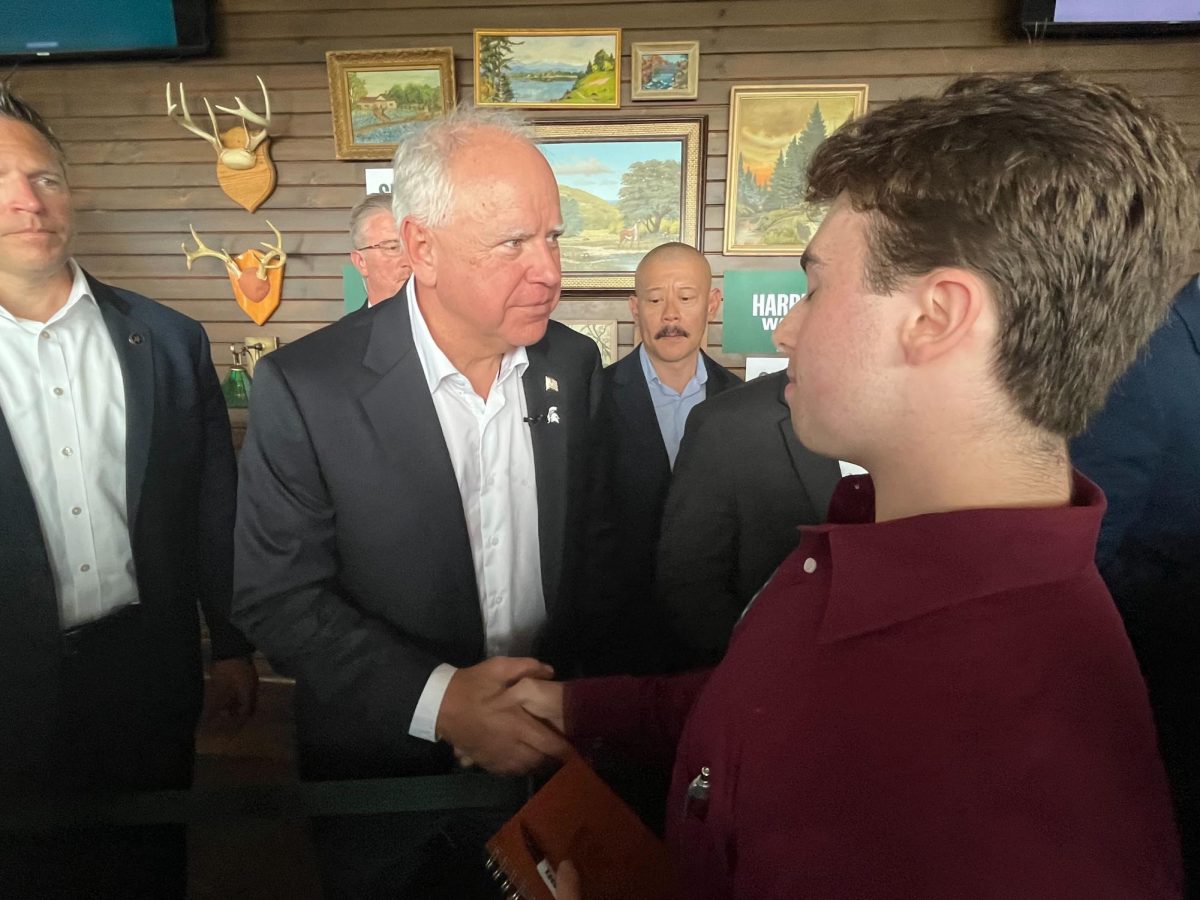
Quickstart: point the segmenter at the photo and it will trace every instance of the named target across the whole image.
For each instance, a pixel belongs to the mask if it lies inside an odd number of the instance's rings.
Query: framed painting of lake
[[[456,100],[453,49],[446,47],[373,51],[330,51],[326,56],[336,154],[337,158],[360,160],[390,159],[398,142],[419,123],[443,115],[453,107]]]
[[[728,255],[800,255],[821,223],[827,207],[805,201],[808,164],[816,148],[845,121],[866,112],[868,86],[863,84],[735,85],[731,90],[728,164],[725,205],[724,253]]]
[[[474,34],[474,97],[476,106],[536,108],[620,108],[621,29],[575,30],[557,29],[505,30],[475,29]]]
[[[637,265],[648,250],[666,242],[679,241],[700,249],[705,127],[705,117],[663,119],[627,119],[616,121],[535,122],[534,127],[540,148],[552,167],[559,185],[564,231],[560,246],[564,290],[614,291],[632,289]]]

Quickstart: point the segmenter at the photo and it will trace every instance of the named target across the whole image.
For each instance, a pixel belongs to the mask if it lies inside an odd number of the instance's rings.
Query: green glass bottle
[[[244,352],[235,345],[229,345],[235,363],[220,386],[228,408],[247,408],[249,404],[249,397],[252,380],[243,363],[243,356]]]

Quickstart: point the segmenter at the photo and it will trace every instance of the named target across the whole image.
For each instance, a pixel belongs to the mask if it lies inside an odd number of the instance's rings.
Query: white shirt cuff
[[[458,668],[444,663],[438,665],[431,673],[416,705],[408,732],[411,736],[432,742],[437,742],[436,725],[442,701],[449,683]]]

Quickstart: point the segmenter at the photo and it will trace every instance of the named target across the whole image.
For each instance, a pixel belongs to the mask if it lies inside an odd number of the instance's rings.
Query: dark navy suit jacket
[[[232,532],[236,486],[236,472],[228,416],[212,362],[208,341],[200,324],[144,297],[87,278],[116,349],[122,371],[127,413],[127,507],[145,640],[137,663],[154,676],[146,680],[139,739],[146,784],[176,784],[180,753],[156,753],[154,747],[186,745],[184,759],[190,766],[190,742],[200,709],[202,690],[197,603],[203,606],[216,659],[248,654],[251,648],[227,621],[232,585]],[[0,724],[0,784],[19,786],[56,778],[51,766],[62,660],[57,597],[33,497],[12,439],[12,428],[31,427],[28,422],[8,421],[0,413]]]
[[[604,473],[608,505],[605,515],[613,517],[613,547],[617,568],[614,589],[619,594],[609,606],[618,619],[602,653],[609,661],[599,663],[597,671],[660,671],[653,658],[663,629],[651,619],[656,558],[662,518],[672,477],[671,465],[645,377],[639,350],[604,369],[601,432],[604,443]],[[707,376],[705,401],[743,382],[701,350]],[[642,633],[641,638],[630,635],[631,629]]]
[[[1123,613],[1127,616],[1164,590],[1176,591],[1188,580],[1194,590],[1200,571],[1200,279],[1193,278],[1176,298],[1168,318],[1127,373],[1114,386],[1104,409],[1093,418],[1085,432],[1070,443],[1073,463],[1102,488],[1109,502],[1098,542],[1097,563]]]

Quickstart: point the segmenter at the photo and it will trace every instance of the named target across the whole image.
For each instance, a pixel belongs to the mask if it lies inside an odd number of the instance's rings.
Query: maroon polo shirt
[[[830,524],[804,528],[801,542],[756,598],[734,633],[727,656],[716,670],[670,678],[585,680],[568,685],[565,710],[568,735],[583,748],[598,740],[664,756],[679,742],[667,812],[668,836],[687,900],[706,898],[955,898],[1127,899],[1181,897],[1179,847],[1143,682],[1114,606],[1092,562],[1104,501],[1096,486],[1076,475],[1073,505],[1061,508],[965,510],[874,524],[874,489],[868,476],[842,479],[830,507]],[[710,771],[707,798],[685,802],[685,792],[704,766]]]

